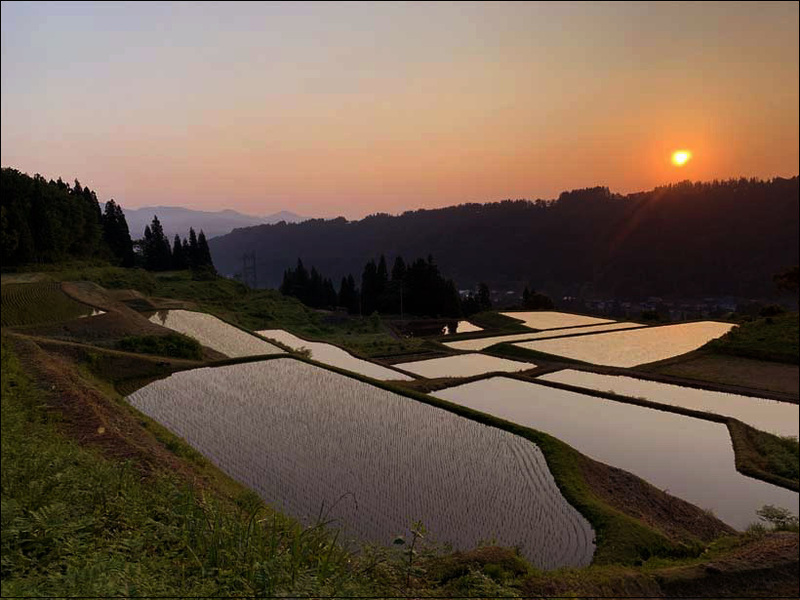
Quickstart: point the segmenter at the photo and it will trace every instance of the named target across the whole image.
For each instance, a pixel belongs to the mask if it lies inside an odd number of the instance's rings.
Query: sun
[[[672,155],[671,160],[674,165],[680,167],[685,165],[692,157],[691,151],[687,150],[676,150]]]

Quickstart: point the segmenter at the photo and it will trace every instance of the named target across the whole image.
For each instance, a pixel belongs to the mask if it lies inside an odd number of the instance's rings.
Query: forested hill
[[[443,273],[463,289],[484,280],[496,288],[529,285],[552,294],[604,294],[618,297],[647,296],[682,297],[716,295],[758,296],[774,294],[773,274],[798,261],[798,177],[766,181],[745,179],[708,183],[684,183],[657,188],[652,191],[622,196],[600,187],[562,193],[556,201],[507,201],[485,204],[467,204],[440,209],[410,211],[399,216],[374,215],[358,221],[316,219],[297,224],[265,225],[240,229],[209,241],[214,262],[223,273],[234,274],[242,269],[242,253],[256,251],[259,285],[279,286],[285,269],[294,265],[299,258],[337,280],[348,273],[359,273],[365,260],[383,253],[390,260],[397,255],[434,255]]]

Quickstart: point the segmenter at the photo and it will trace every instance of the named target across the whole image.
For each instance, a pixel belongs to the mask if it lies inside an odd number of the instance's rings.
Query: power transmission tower
[[[242,280],[244,284],[252,288],[257,288],[257,282],[256,259],[255,251],[243,254],[242,258],[243,262],[242,275]]]

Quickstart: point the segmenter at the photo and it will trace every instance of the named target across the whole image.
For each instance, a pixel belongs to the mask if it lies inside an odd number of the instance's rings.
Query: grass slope
[[[796,312],[780,314],[776,316],[760,318],[754,321],[742,323],[720,338],[709,342],[704,348],[717,353],[778,362],[796,364],[800,363],[800,321]]]
[[[111,384],[119,366],[142,377],[192,366],[186,361],[168,361],[77,344],[14,336],[14,343],[32,346],[39,354],[24,356],[25,369],[9,349],[4,335],[2,354],[2,456],[0,482],[2,501],[2,595],[173,596],[252,595],[446,596],[451,595],[489,597],[545,593],[554,586],[570,595],[608,581],[611,594],[626,592],[631,578],[644,578],[638,590],[658,592],[654,573],[616,564],[637,562],[656,555],[671,568],[692,560],[702,547],[696,532],[663,532],[630,514],[630,507],[614,505],[587,480],[593,462],[552,437],[436,399],[382,384],[378,385],[524,436],[540,445],[565,496],[591,519],[598,533],[598,555],[592,568],[551,572],[539,587],[540,574],[506,549],[488,548],[446,556],[447,574],[442,574],[442,559],[423,548],[411,561],[403,549],[365,548],[360,555],[349,554],[335,544],[336,534],[322,527],[304,528],[265,507],[258,497],[226,477],[184,442],[122,402]],[[235,282],[221,283],[217,290],[195,289],[187,275],[165,283],[183,288],[182,294],[202,307],[225,306],[223,296]],[[152,274],[100,267],[98,279],[111,287],[144,289],[138,279],[153,280],[154,290],[167,295]],[[102,441],[111,434],[123,437],[132,453],[109,454]],[[255,292],[256,299],[238,298],[256,311],[262,292]],[[91,399],[74,414],[76,402],[87,389]],[[312,318],[298,317],[297,326],[315,327]],[[643,509],[653,497],[643,481]],[[279,313],[268,326],[288,327]],[[36,344],[59,349],[59,355],[47,353]],[[41,367],[58,360],[62,371]],[[629,484],[628,473],[609,473]],[[796,588],[796,569],[788,580]],[[282,301],[278,313],[291,311]],[[703,584],[703,570],[696,580]]]
[[[171,333],[163,336],[147,335],[126,337],[117,342],[116,348],[124,351],[196,360],[201,360],[203,356],[202,346],[193,338],[177,333]]]
[[[194,280],[190,271],[182,271],[153,274],[137,269],[126,269],[114,267],[84,267],[70,270],[54,275],[65,281],[84,280],[91,281],[110,289],[135,289],[146,294],[191,302],[200,310],[214,314],[231,323],[253,331],[264,329],[282,328],[304,337],[340,345],[364,357],[412,352],[424,346],[423,340],[401,339],[393,335],[381,321],[316,310],[307,307],[294,298],[283,296],[278,290],[253,290],[236,281],[222,277],[209,281]]]
[[[63,292],[58,282],[45,282],[4,284],[0,287],[2,299],[2,310],[0,320],[3,326],[22,326],[57,322],[73,319],[91,313],[91,308],[72,299]]]
[[[323,527],[305,528],[265,508],[255,493],[239,488],[231,500],[210,489],[197,489],[167,468],[144,475],[134,461],[112,460],[67,438],[42,405],[42,393],[23,372],[13,352],[3,342],[2,359],[2,595],[86,595],[90,596],[276,594],[291,590],[305,594],[368,593],[372,590],[349,567],[350,558]],[[152,422],[147,422],[174,452],[200,462],[205,461],[182,442]]]

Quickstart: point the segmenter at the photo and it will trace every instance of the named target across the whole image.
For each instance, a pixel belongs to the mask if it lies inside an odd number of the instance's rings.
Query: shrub
[[[770,524],[775,531],[798,531],[798,517],[793,515],[788,509],[771,505],[765,505],[756,512],[760,519]]]
[[[116,345],[117,349],[133,352],[197,360],[202,359],[202,347],[198,341],[190,337],[176,333],[172,333],[162,336],[153,335],[137,336],[129,336],[119,341]]]

